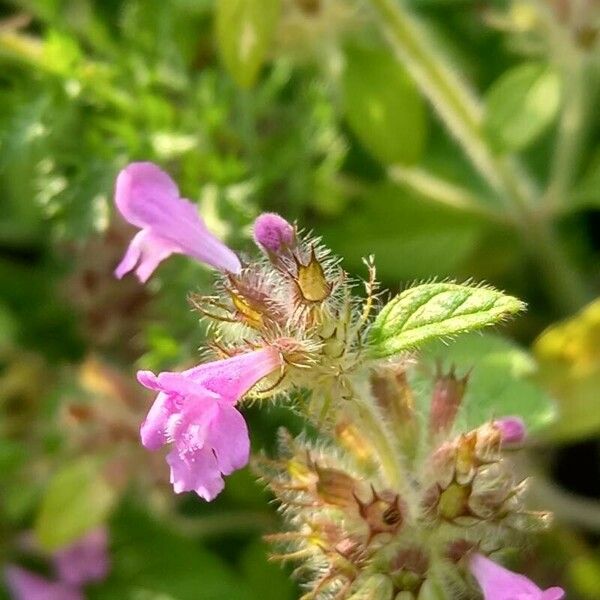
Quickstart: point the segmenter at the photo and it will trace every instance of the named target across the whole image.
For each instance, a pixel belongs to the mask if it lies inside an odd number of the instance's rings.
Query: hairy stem
[[[572,313],[583,305],[589,296],[586,284],[571,264],[553,230],[546,212],[539,205],[541,194],[521,164],[514,157],[495,155],[482,132],[482,106],[474,92],[464,83],[442,53],[438,51],[425,29],[398,0],[370,0],[390,43],[418,85],[486,182],[497,194],[508,217],[514,224],[532,258],[538,266],[550,296],[562,313]]]

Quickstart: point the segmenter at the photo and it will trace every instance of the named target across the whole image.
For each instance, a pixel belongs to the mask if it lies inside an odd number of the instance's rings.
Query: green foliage
[[[481,221],[476,218],[466,218],[455,210],[422,201],[406,188],[389,184],[380,184],[371,187],[341,216],[334,221],[324,224],[319,228],[325,240],[343,259],[346,267],[356,272],[362,270],[362,259],[367,253],[375,256],[379,276],[386,281],[410,280],[429,277],[434,272],[441,277],[456,275],[461,267],[472,253],[481,237],[483,227]]]
[[[552,398],[538,386],[535,380],[537,364],[530,354],[505,338],[492,334],[471,333],[460,337],[448,344],[438,341],[427,344],[420,352],[434,370],[436,363],[444,365],[444,368],[454,368],[459,376],[468,375],[469,382],[462,402],[458,420],[459,429],[465,431],[475,428],[487,420],[504,416],[517,415],[524,419],[530,433],[535,434],[547,428],[556,416],[556,407]],[[422,373],[412,373],[416,380],[422,379]],[[429,380],[424,378],[420,385],[428,385]]]
[[[255,83],[270,46],[274,34],[281,8],[281,0],[217,0],[216,9],[216,36],[222,60],[236,82],[243,88],[251,87]]]
[[[109,598],[119,598],[125,600],[136,600],[140,598],[151,600],[167,599],[174,600],[219,600],[227,598],[243,600],[258,600],[259,596],[255,596],[244,581],[239,578],[216,556],[190,538],[176,533],[139,510],[125,506],[115,516],[111,528],[113,532],[112,551],[113,569],[108,580],[91,589],[89,595],[90,600],[103,600]]]
[[[423,100],[410,77],[400,63],[384,48],[374,48],[353,44],[347,46],[344,56],[345,63],[342,81],[346,119],[358,138],[375,157],[385,163],[396,163],[411,164],[419,161],[424,151],[427,131],[427,116]]]
[[[491,288],[445,283],[431,283],[410,288],[398,295],[385,306],[378,315],[370,330],[369,341],[374,355],[380,357],[390,356],[416,347],[433,338],[443,338],[492,325],[524,309],[524,304],[519,300]]]
[[[561,94],[561,79],[552,67],[541,63],[525,63],[505,72],[489,89],[486,97],[485,118],[485,129],[496,149],[500,152],[518,150],[525,148],[539,137],[556,117],[560,106]]]
[[[98,459],[85,457],[64,465],[54,476],[44,494],[35,525],[35,533],[41,545],[47,550],[51,551],[70,544],[94,527],[104,522],[115,504],[116,498],[115,490],[106,480],[102,472],[102,462]]]

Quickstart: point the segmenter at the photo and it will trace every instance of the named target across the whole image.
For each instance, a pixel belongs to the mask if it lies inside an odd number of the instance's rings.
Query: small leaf
[[[597,299],[571,318],[551,326],[538,337],[533,346],[534,353],[540,364],[538,382],[552,392],[558,401],[560,417],[546,433],[550,439],[563,441],[580,439],[597,435],[600,429],[600,299]]]
[[[346,59],[342,82],[347,120],[350,126],[363,145],[377,158],[385,163],[397,163],[411,164],[419,161],[423,153],[427,131],[426,112],[424,102],[412,80],[390,50],[353,45],[346,49],[345,58]]]
[[[558,113],[561,97],[561,81],[557,73],[545,64],[539,63],[526,63],[507,71],[491,86],[486,97],[486,109],[484,127],[490,139],[499,152],[523,149],[536,139],[552,122]]]
[[[72,543],[91,529],[105,520],[115,504],[116,492],[106,481],[101,471],[101,462],[87,457],[68,464],[54,476],[47,489],[36,521],[35,528],[38,540],[46,550],[51,551]]]
[[[553,400],[536,382],[537,364],[530,354],[505,338],[494,334],[470,333],[449,344],[436,340],[426,345],[421,351],[421,358],[432,365],[430,371],[435,371],[436,365],[441,363],[446,369],[454,368],[458,376],[469,374],[465,393],[456,422],[456,433],[476,428],[488,420],[505,416],[519,415],[524,421],[530,434],[548,426],[555,417],[556,407]],[[433,384],[432,378],[424,375],[424,369],[414,369],[410,376],[413,384],[424,392],[416,397],[423,402],[422,410],[426,415]]]
[[[497,323],[509,315],[517,313],[524,309],[524,302],[491,288],[483,287],[474,287],[449,283],[432,283],[417,286],[404,291],[386,305],[378,315],[371,329],[369,340],[375,356],[380,357],[390,356],[415,347],[433,338],[451,336]]]
[[[226,67],[238,85],[244,88],[250,88],[255,82],[265,58],[275,32],[278,21],[281,5],[280,0],[218,0],[216,11],[216,37],[221,57]]]

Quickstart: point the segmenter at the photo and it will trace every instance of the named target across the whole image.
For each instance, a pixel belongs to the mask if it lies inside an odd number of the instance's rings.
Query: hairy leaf
[[[371,330],[369,340],[374,355],[378,357],[390,356],[415,347],[431,339],[450,336],[491,325],[500,321],[509,315],[523,310],[524,304],[519,300],[494,289],[485,287],[474,287],[449,283],[428,283],[411,288],[401,293],[383,308],[376,319]]]

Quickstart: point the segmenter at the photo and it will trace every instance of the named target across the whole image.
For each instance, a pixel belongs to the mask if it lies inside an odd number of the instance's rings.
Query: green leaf
[[[559,110],[561,98],[561,81],[557,73],[544,63],[525,63],[506,72],[492,85],[486,96],[486,108],[484,126],[489,138],[499,152],[523,149],[535,140],[554,120]]]
[[[353,45],[347,48],[345,54],[345,66],[342,80],[346,117],[351,128],[362,143],[374,156],[385,163],[396,163],[411,164],[419,161],[423,153],[426,139],[427,127],[425,104],[412,80],[389,49],[375,48]]]
[[[56,550],[76,540],[92,528],[105,521],[116,501],[116,491],[108,484],[101,471],[102,464],[97,460],[85,457],[68,464],[55,474],[46,491],[35,524],[35,532],[40,543],[48,551]]]
[[[478,218],[463,214],[456,210],[432,204],[399,186],[384,184],[374,186],[347,210],[333,221],[321,225],[319,230],[325,241],[338,255],[343,256],[346,268],[357,272],[363,270],[362,259],[366,254],[374,254],[379,277],[392,283],[400,279],[410,280],[429,278],[433,276],[444,277],[458,276],[457,270],[473,252],[482,234],[484,225]]]
[[[111,521],[111,558],[113,567],[107,581],[86,590],[86,598],[93,600],[104,600],[108,598],[123,600],[254,600],[259,597],[253,595],[246,584],[215,554],[203,547],[191,536],[185,538],[140,510],[129,506],[123,506]]]
[[[509,315],[517,313],[524,309],[524,302],[489,287],[474,287],[449,283],[431,283],[417,286],[404,291],[388,303],[381,311],[373,324],[369,338],[373,353],[378,357],[390,356],[415,347],[431,339],[451,336],[497,323]]]
[[[280,566],[268,561],[268,557],[272,549],[268,547],[262,540],[256,540],[246,548],[241,558],[241,568],[249,587],[257,599],[264,600],[291,600],[297,597],[290,575],[283,570]]]
[[[275,32],[280,12],[281,4],[280,0],[218,0],[216,10],[216,38],[222,60],[231,75],[238,85],[244,88],[250,88],[255,82],[265,58]]]
[[[454,367],[459,376],[469,373],[468,383],[457,420],[457,429],[464,431],[475,428],[491,419],[506,416],[518,415],[524,420],[530,432],[535,433],[550,424],[555,416],[555,405],[551,397],[534,382],[537,371],[536,361],[527,352],[501,336],[493,334],[471,333],[461,337],[448,345],[438,340],[426,345],[421,352],[423,359],[431,364],[432,371],[440,362],[447,368]],[[433,385],[430,377],[425,380],[422,369],[414,369],[410,377],[421,391],[421,402],[429,402]]]

